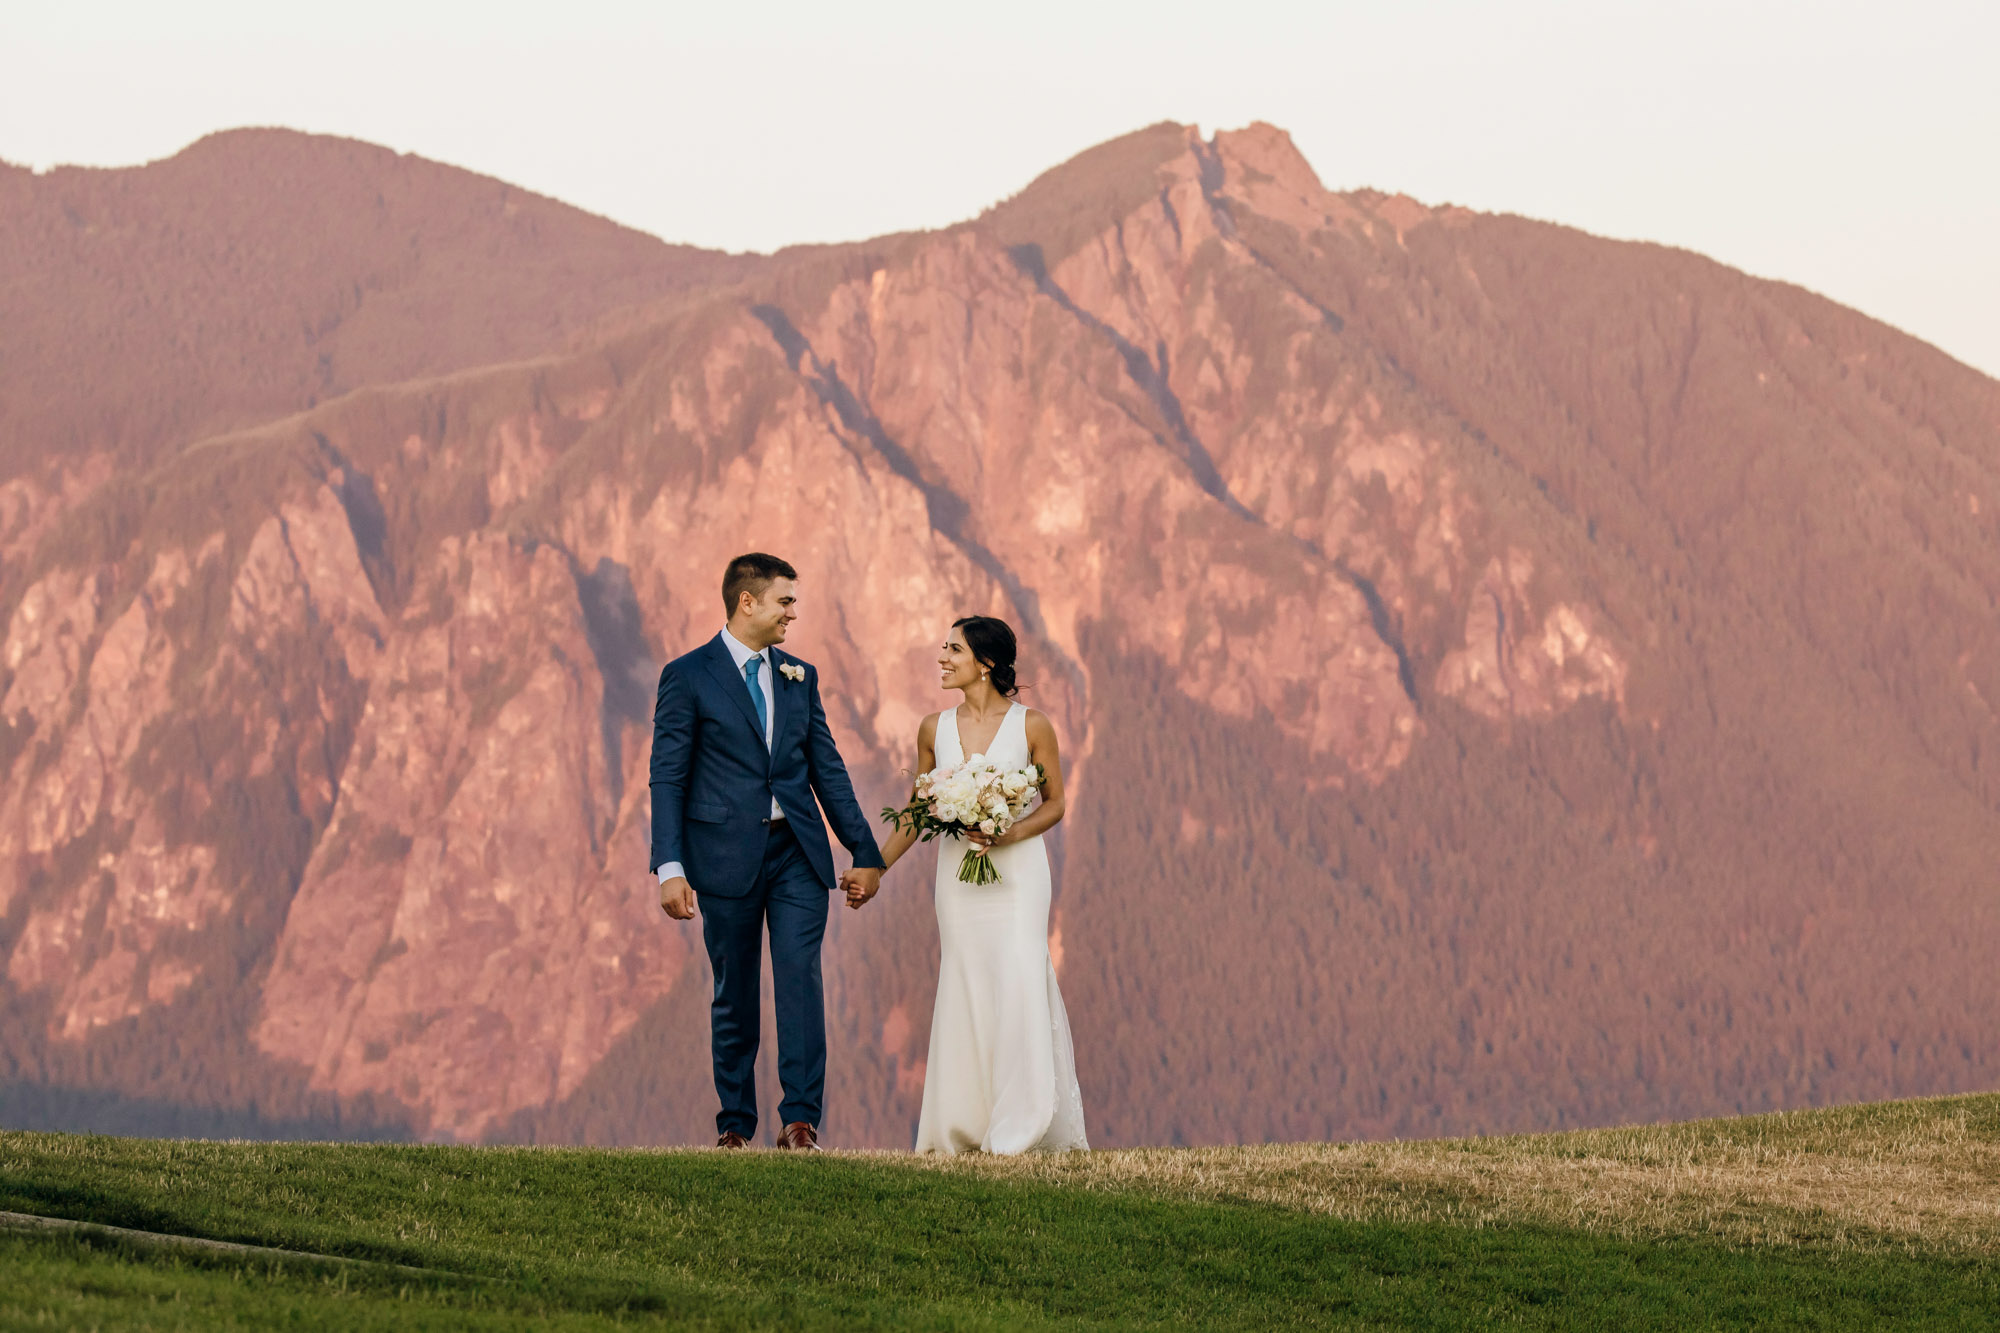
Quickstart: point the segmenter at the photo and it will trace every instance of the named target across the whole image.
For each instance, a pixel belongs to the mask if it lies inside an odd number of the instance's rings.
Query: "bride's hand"
[[[1009,839],[1007,835],[990,835],[976,829],[966,831],[963,837],[964,841],[977,850],[983,852],[995,847],[1008,845]]]

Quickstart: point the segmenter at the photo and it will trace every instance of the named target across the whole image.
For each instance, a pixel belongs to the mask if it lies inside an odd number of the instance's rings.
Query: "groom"
[[[664,667],[659,681],[651,762],[652,864],[659,877],[662,908],[677,921],[699,915],[714,979],[711,1021],[719,1148],[746,1148],[758,1124],[754,1069],[759,1039],[760,958],[768,922],[775,994],[782,1148],[817,1150],[826,1057],[820,954],[831,889],[842,888],[855,908],[876,894],[884,862],[826,723],[815,668],[777,649],[797,611],[796,569],[776,556],[754,553],[731,560],[722,582],[727,625],[716,638]],[[854,864],[837,884],[821,807]]]

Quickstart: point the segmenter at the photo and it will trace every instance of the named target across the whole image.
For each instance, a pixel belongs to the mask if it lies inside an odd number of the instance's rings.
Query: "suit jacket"
[[[747,687],[719,636],[663,668],[658,685],[651,765],[651,869],[680,861],[695,892],[735,898],[750,893],[763,860],[768,814],[774,796],[812,866],[828,890],[837,887],[827,825],[861,868],[884,865],[871,825],[861,811],[823,713],[816,668],[772,647],[773,697],[772,739],[768,749]],[[803,667],[805,679],[793,682],[780,668]]]

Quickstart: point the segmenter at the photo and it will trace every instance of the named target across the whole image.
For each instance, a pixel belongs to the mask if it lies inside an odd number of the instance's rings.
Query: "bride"
[[[939,657],[942,687],[961,691],[963,703],[925,718],[918,731],[917,773],[953,767],[980,753],[1006,769],[1038,763],[1044,772],[1040,803],[1003,835],[940,839],[935,898],[941,944],[941,963],[915,1151],[953,1153],[976,1150],[999,1154],[1088,1148],[1070,1034],[1047,942],[1052,878],[1041,835],[1064,817],[1063,776],[1054,728],[1043,713],[1014,702],[1016,641],[1010,626],[995,617],[973,616],[954,622]],[[984,886],[959,881],[956,869],[968,845],[988,849],[1000,879]],[[882,851],[890,867],[915,843],[915,833],[898,828]]]

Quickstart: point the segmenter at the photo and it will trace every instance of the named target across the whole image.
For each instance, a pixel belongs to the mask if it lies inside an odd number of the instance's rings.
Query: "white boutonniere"
[[[805,667],[790,663],[784,663],[779,666],[780,673],[787,679],[796,683],[804,681],[806,674]]]

